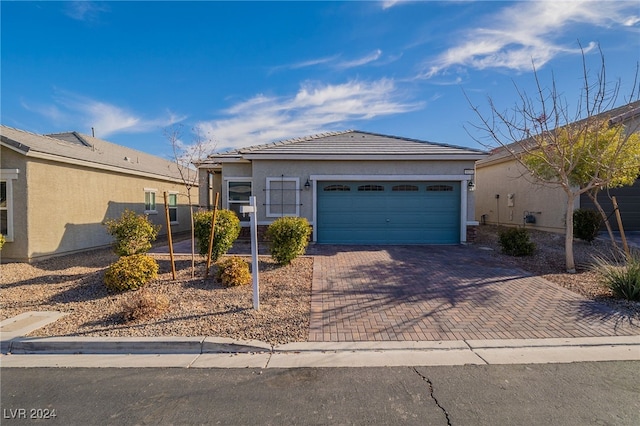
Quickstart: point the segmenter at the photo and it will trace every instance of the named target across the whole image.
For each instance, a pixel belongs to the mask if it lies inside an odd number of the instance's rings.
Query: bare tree
[[[617,103],[621,82],[607,83],[604,57],[601,51],[599,69],[595,76],[589,74],[584,50],[582,51],[583,85],[580,95],[574,102],[574,112],[569,108],[569,103],[556,86],[555,78],[552,74],[550,87],[544,87],[534,64],[533,69],[536,91],[532,97],[516,86],[517,100],[513,108],[506,111],[500,110],[489,96],[488,101],[490,113],[485,115],[474,105],[466,94],[469,104],[480,120],[479,124],[471,124],[472,128],[487,136],[492,145],[497,144],[521,165],[537,184],[561,188],[566,195],[565,236],[566,270],[572,273],[576,271],[573,253],[573,210],[576,199],[582,194],[620,184],[620,172],[628,173],[635,168],[636,177],[640,162],[638,138],[631,135],[635,129],[627,129],[620,123],[612,123],[606,113]],[[636,65],[636,77],[628,102],[631,109],[631,101],[638,97]],[[480,142],[468,129],[471,137]]]
[[[183,125],[174,125],[164,130],[164,134],[171,145],[172,149],[174,162],[176,163],[181,179],[185,187],[187,200],[190,209],[191,243],[192,279],[195,275],[195,248],[194,213],[194,207],[192,191],[194,187],[198,187],[198,172],[193,166],[203,159],[215,149],[215,144],[212,139],[204,136],[198,127],[193,129],[193,135],[191,143],[187,144],[183,142]]]

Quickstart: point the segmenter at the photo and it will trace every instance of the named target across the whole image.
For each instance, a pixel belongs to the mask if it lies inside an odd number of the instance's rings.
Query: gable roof
[[[477,160],[488,154],[481,150],[419,140],[353,130],[325,133],[247,147],[211,155],[201,164],[259,159],[321,160]]]
[[[610,125],[622,123],[627,124],[631,123],[633,127],[630,132],[634,133],[640,131],[640,101],[635,101],[595,115],[568,124],[571,125],[577,125],[591,119],[603,119],[608,118]],[[517,155],[522,153],[526,148],[531,147],[532,138],[508,144],[504,146],[500,146],[490,151],[489,156],[478,162],[478,167],[509,161],[513,158],[512,152]]]
[[[45,135],[37,134],[1,125],[0,130],[0,141],[2,145],[26,156],[44,159],[105,170],[182,182],[178,168],[174,162],[149,154],[76,132],[69,132]]]

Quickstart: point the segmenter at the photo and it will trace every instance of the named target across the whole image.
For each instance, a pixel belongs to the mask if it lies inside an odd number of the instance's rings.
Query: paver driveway
[[[314,245],[306,252],[315,256],[309,341],[451,340],[488,339],[559,338],[640,334],[640,328],[604,305],[585,298],[541,278],[531,276],[520,270],[501,265],[486,252],[473,246],[332,246]]]

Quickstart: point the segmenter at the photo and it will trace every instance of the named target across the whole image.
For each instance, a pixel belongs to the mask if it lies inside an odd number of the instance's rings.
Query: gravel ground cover
[[[313,265],[312,257],[299,257],[290,265],[281,268],[268,256],[260,256],[260,311],[253,310],[251,286],[225,288],[213,279],[215,266],[207,279],[203,279],[205,264],[203,258],[197,257],[195,278],[191,278],[191,261],[189,257],[179,257],[176,263],[178,274],[177,281],[172,281],[169,255],[156,255],[160,268],[159,277],[145,287],[148,294],[165,296],[169,303],[168,309],[151,318],[125,321],[125,307],[140,292],[110,293],[103,284],[104,272],[108,265],[117,259],[109,248],[85,253],[55,258],[30,264],[14,263],[0,265],[0,319],[5,319],[30,310],[55,310],[69,313],[65,317],[32,333],[31,336],[216,336],[243,339],[257,339],[274,344],[308,340],[310,299]],[[532,231],[531,236],[537,247],[535,256],[520,258],[511,257],[500,253],[496,227],[482,225],[473,248],[479,250],[491,249],[490,254],[497,262],[518,267],[589,298],[598,300],[617,310],[631,321],[640,322],[640,303],[615,300],[607,289],[598,284],[597,274],[589,268],[594,255],[608,255],[611,245],[605,241],[597,241],[591,244],[576,240],[575,253],[578,269],[576,274],[564,274],[564,240],[562,235]]]
[[[155,256],[160,266],[159,277],[144,288],[150,295],[163,295],[169,302],[168,309],[152,318],[130,321],[124,321],[125,306],[140,292],[110,293],[102,283],[106,267],[118,258],[108,249],[47,260],[31,264],[15,263],[0,265],[0,318],[5,319],[29,310],[55,310],[69,313],[65,317],[33,332],[30,336],[213,336],[260,340],[274,344],[307,340],[313,260],[309,257],[296,258],[291,265],[280,267],[268,256],[260,256],[260,311],[253,310],[252,285],[227,288],[215,281],[215,265],[208,278],[204,280],[205,260],[197,256],[195,278],[191,278],[191,258],[182,256],[176,262],[177,280],[173,282],[169,255]]]

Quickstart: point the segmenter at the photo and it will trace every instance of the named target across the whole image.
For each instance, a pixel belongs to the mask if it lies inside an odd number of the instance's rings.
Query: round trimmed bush
[[[590,209],[578,209],[573,212],[574,228],[574,236],[580,239],[588,242],[592,242],[598,234],[602,220],[601,216],[597,211]]]
[[[136,254],[146,253],[152,247],[152,243],[156,238],[160,229],[160,225],[154,225],[149,219],[147,215],[141,214],[139,215],[130,210],[126,209],[119,219],[112,219],[105,222],[107,228],[107,232],[113,236],[115,240],[113,247],[115,253],[119,256],[128,256]]]
[[[104,283],[110,290],[115,291],[135,290],[143,286],[156,277],[159,267],[155,259],[145,254],[134,254],[136,255],[124,256],[114,263],[109,266],[105,274]]]
[[[214,241],[212,249],[212,260],[215,262],[223,256],[231,247],[240,234],[241,227],[240,221],[234,212],[230,210],[222,209],[217,211],[216,217]],[[198,244],[198,251],[203,256],[207,255],[211,230],[211,223],[213,215],[213,211],[198,211],[194,213],[194,231]]]
[[[305,218],[295,217],[283,217],[276,220],[268,227],[266,235],[270,241],[272,258],[280,265],[284,265],[288,264],[297,257],[304,254],[312,231],[311,226]]]
[[[218,263],[217,279],[221,281],[223,286],[227,287],[243,285],[249,285],[252,281],[252,277],[249,268],[249,263],[237,256],[234,256],[223,260]]]
[[[513,256],[528,256],[533,254],[535,250],[535,244],[530,239],[528,231],[523,228],[509,228],[508,230],[499,232],[499,242],[502,249],[503,253]]]

